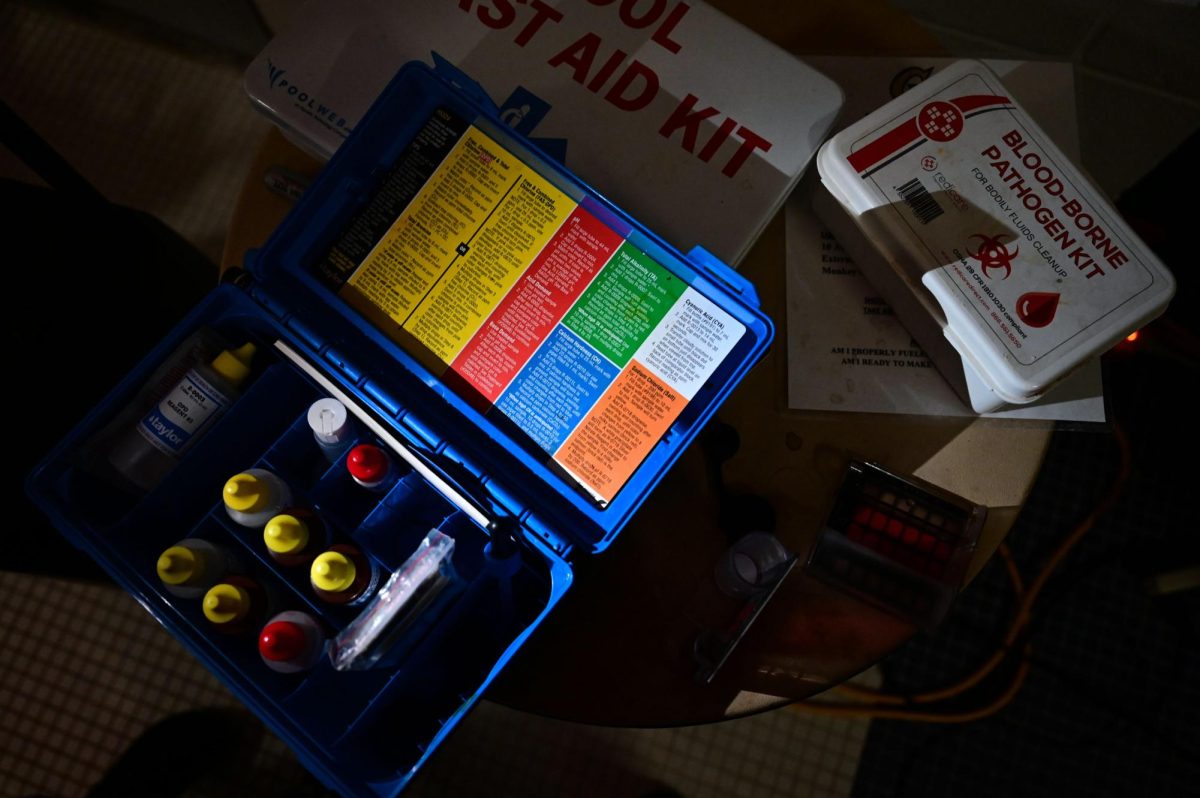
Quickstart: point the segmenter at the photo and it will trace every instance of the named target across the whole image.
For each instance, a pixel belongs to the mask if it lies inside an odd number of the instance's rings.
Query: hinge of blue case
[[[566,559],[576,546],[595,554],[608,546],[723,398],[765,351],[773,336],[772,321],[760,312],[754,290],[744,278],[700,247],[685,258],[500,121],[497,108],[475,81],[435,54],[436,70],[416,62],[403,67],[264,247],[246,257],[251,295],[294,334],[304,353],[343,383],[349,395],[382,417],[444,472],[449,467],[469,476],[476,496],[500,515],[519,519],[523,534],[539,539]],[[697,290],[715,300],[744,326],[747,335],[721,367],[685,424],[674,425],[607,507],[600,507],[546,466],[542,459],[510,441],[490,421],[325,286],[310,271],[313,259],[324,252],[435,108],[446,108],[488,133],[599,218]]]
[[[715,279],[729,290],[741,298],[744,303],[755,308],[760,308],[761,304],[754,285],[746,278],[706,249],[698,245],[692,248],[687,254],[687,258],[695,264],[703,268],[709,276]]]
[[[480,109],[495,117],[499,117],[499,108],[481,85],[449,61],[436,52],[431,53],[434,66],[434,73],[460,91]]]

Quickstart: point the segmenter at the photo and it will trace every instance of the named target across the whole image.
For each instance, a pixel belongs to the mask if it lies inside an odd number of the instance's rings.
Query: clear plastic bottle
[[[262,528],[275,516],[291,504],[292,496],[290,488],[280,477],[265,469],[251,469],[231,477],[224,485],[222,495],[227,515],[236,523],[249,528]]]
[[[199,599],[216,583],[239,570],[239,564],[232,552],[207,540],[196,538],[187,538],[164,550],[157,560],[156,572],[166,591],[181,598]]]
[[[307,422],[318,445],[329,462],[337,462],[352,442],[356,434],[356,428],[344,404],[335,398],[327,397],[318,400],[311,405],[307,413]]]
[[[247,343],[236,349],[223,351],[209,364],[195,366],[135,425],[115,444],[109,454],[109,462],[129,483],[144,491],[152,490],[174,469],[183,455],[220,417],[240,394],[239,387],[249,374],[251,361],[256,351],[254,344]]]

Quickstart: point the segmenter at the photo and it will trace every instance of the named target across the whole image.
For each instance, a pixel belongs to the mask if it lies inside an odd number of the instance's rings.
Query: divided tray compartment
[[[367,489],[353,480],[346,468],[344,459],[340,458],[337,462],[331,463],[312,487],[310,497],[315,506],[338,527],[348,532],[356,529],[385,501],[388,494]],[[391,459],[391,467],[398,476],[397,485],[412,473],[410,467],[384,445],[369,435],[358,438],[351,444],[372,443],[381,447]],[[318,447],[312,442],[313,449]]]
[[[250,629],[241,634],[233,635],[216,631],[203,614],[201,599],[180,598],[163,592],[159,594],[176,622],[177,633],[183,633],[220,674],[240,674],[236,679],[261,699],[280,707],[282,700],[303,682],[303,674],[280,674],[268,668],[261,660],[257,647],[257,631],[269,617],[286,610],[314,611],[311,602],[293,590],[247,549],[229,525],[211,513],[184,536],[204,539],[231,552],[238,562],[237,573],[254,581],[262,589],[267,601],[266,609],[252,621]],[[158,554],[148,547],[131,554],[129,561],[147,574],[147,582],[155,579],[155,564]]]
[[[200,516],[213,493],[207,491],[216,476],[259,454],[279,432],[278,426],[269,422],[278,412],[289,416],[311,390],[299,375],[276,360],[257,373],[241,394],[184,455],[171,472],[152,490],[140,495],[118,484],[107,463],[106,451],[92,451],[89,463],[78,457],[60,472],[53,489],[62,504],[80,519],[81,524],[100,532],[114,531],[123,526],[136,526],[140,518],[153,513],[169,523]],[[117,433],[109,430],[106,438],[95,444],[89,440],[83,450],[94,449],[95,445],[115,444]],[[150,408],[140,408],[139,417]]]
[[[469,526],[479,532],[478,543],[483,541],[483,532],[464,516],[454,516],[443,529],[456,538],[455,567],[465,584],[462,592],[420,643],[393,674],[370,705],[356,718],[332,750],[339,761],[349,762],[368,780],[380,782],[403,779],[441,733],[447,723],[474,703],[492,678],[498,665],[507,659],[541,617],[558,601],[570,577],[525,549],[519,555],[520,563],[492,561],[466,531]],[[424,724],[412,724],[412,718],[428,718]]]
[[[81,545],[122,536],[152,517],[179,530],[189,528],[204,514],[213,495],[210,490],[222,474],[260,456],[317,393],[304,376],[280,358],[271,345],[282,332],[242,291],[228,285],[217,289],[106,396],[40,464],[28,482],[29,492],[67,535]],[[107,460],[113,448],[157,403],[151,383],[164,393],[191,366],[210,361],[220,350],[252,342],[257,347],[249,376],[227,410],[202,434],[158,485],[146,493],[129,487]]]
[[[396,482],[384,498],[363,519],[351,535],[360,548],[372,551],[389,572],[395,571],[408,559],[430,530],[441,526],[442,522],[456,512],[454,505],[438,493],[418,473],[410,472]],[[484,539],[480,542],[467,542],[455,537],[456,546],[454,558],[457,568],[461,558],[467,554],[464,548],[480,547],[486,544],[487,537],[476,527],[478,536]]]
[[[504,654],[551,604],[549,567],[537,556],[524,553],[519,563],[495,563],[487,553],[489,535],[394,455],[399,477],[386,493],[374,493],[352,481],[341,458],[330,464],[314,441],[306,420],[306,408],[322,394],[297,371],[277,362],[256,382],[265,403],[285,392],[289,416],[267,426],[239,422],[233,411],[220,421],[230,427],[218,440],[216,427],[194,450],[212,440],[222,457],[184,462],[127,520],[120,555],[143,576],[147,591],[159,594],[171,608],[177,628],[218,672],[275,709],[275,713],[310,740],[323,757],[354,762],[357,770],[385,780],[399,778],[417,761],[440,728],[475,698]],[[295,506],[314,510],[326,526],[331,543],[350,542],[376,564],[382,582],[410,556],[431,529],[438,528],[455,539],[454,567],[462,589],[439,609],[440,615],[402,659],[382,669],[339,673],[324,656],[311,672],[290,675],[273,672],[260,661],[254,635],[236,637],[215,632],[202,615],[200,601],[166,596],[154,579],[154,562],[159,551],[184,537],[199,537],[232,550],[245,574],[256,580],[275,601],[268,615],[292,608],[313,614],[333,637],[360,613],[363,605],[339,606],[319,600],[311,588],[306,566],[283,567],[267,554],[260,528],[243,527],[229,519],[218,496],[227,477],[251,467],[268,469],[288,482]],[[202,480],[212,483],[194,502],[171,503],[154,496],[166,496]],[[162,527],[179,530],[186,519],[200,517],[187,533],[145,534],[154,522],[169,517]],[[429,716],[431,724],[410,724],[404,717]],[[377,736],[392,726],[395,746]],[[247,406],[252,414],[266,410],[255,402]],[[354,441],[381,443],[368,434]],[[273,419],[284,415],[277,405]]]

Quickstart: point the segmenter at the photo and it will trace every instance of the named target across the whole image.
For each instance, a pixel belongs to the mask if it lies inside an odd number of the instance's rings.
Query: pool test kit
[[[1162,313],[1174,292],[1173,277],[1097,189],[1009,95],[995,74],[979,62],[960,60],[833,136],[818,152],[817,163],[823,188],[814,199],[814,209],[963,399],[976,413],[1037,401],[1074,370]]]
[[[64,534],[99,563],[280,736],[323,783],[346,795],[385,796],[399,793],[571,586],[574,562],[607,548],[690,441],[770,344],[774,330],[749,283],[704,250],[676,251],[505,125],[487,96],[456,68],[442,61],[404,66],[262,250],[249,254],[243,268],[205,298],[33,471],[27,490]]]

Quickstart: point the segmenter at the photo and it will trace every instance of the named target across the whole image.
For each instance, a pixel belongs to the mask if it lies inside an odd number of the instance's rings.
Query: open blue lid
[[[355,396],[393,420],[418,451],[459,473],[497,514],[519,517],[523,527],[565,554],[576,545],[595,553],[608,545],[707,419],[769,345],[774,331],[748,282],[701,249],[684,257],[503,124],[482,89],[437,57],[436,70],[416,61],[402,69],[270,240],[246,265],[255,282],[252,291]]]

